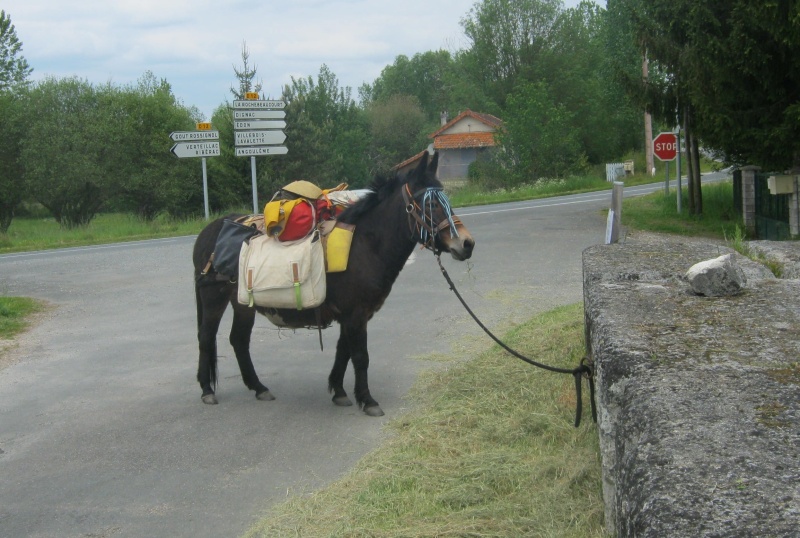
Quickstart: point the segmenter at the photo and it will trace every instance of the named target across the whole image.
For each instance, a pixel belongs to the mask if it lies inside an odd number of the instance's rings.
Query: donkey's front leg
[[[339,406],[352,406],[353,404],[343,387],[344,379],[347,367],[351,354],[347,336],[345,332],[344,325],[340,325],[340,336],[337,343],[336,353],[333,367],[330,373],[328,386],[329,392],[333,393],[332,402]]]
[[[384,414],[377,401],[373,399],[370,393],[368,383],[368,377],[369,357],[367,345],[367,334],[366,323],[346,327],[347,339],[349,346],[355,374],[355,385],[354,389],[356,400],[362,407],[365,413],[370,416],[383,416]]]

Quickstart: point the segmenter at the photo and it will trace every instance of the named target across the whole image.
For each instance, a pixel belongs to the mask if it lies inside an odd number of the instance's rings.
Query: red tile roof
[[[430,138],[436,138],[442,132],[448,129],[461,120],[466,117],[471,117],[495,129],[499,128],[502,124],[502,120],[490,114],[474,112],[468,109],[467,109],[441,127],[435,132],[430,135]]]
[[[471,133],[465,133],[440,135],[434,138],[434,149],[453,149],[473,147],[492,147],[496,145],[494,132],[475,132]]]

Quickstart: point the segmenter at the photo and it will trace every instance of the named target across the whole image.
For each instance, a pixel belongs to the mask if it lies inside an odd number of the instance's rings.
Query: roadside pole
[[[258,203],[257,183],[256,162],[255,156],[250,156],[251,177],[252,187],[253,209],[253,213],[256,214],[260,213]]]
[[[680,125],[676,131],[677,152],[676,156],[677,162],[676,179],[677,177],[677,212],[679,215],[682,211],[682,204],[681,173],[681,153],[680,130]]]
[[[678,214],[681,210],[680,205],[681,190],[680,175],[680,159],[679,138],[675,133],[669,132],[661,132],[653,141],[653,154],[660,160],[666,164],[665,194],[669,194],[669,162],[678,158],[678,181],[677,185],[678,195]]]
[[[285,106],[285,102],[272,100],[260,100],[258,92],[247,92],[243,100],[233,100],[234,138],[235,156],[250,156],[253,208],[254,215],[260,213],[258,200],[257,181],[256,156],[288,154],[288,148],[278,145],[285,141],[286,135],[282,130],[286,125],[283,119],[286,113],[282,110]]]
[[[201,159],[202,163],[202,176],[203,184],[204,202],[204,206],[205,220],[209,220],[210,216],[209,205],[208,189],[207,174],[207,165],[206,158],[204,157]]]
[[[612,193],[611,207],[609,211],[607,223],[606,238],[606,244],[611,244],[619,242],[621,223],[622,202],[624,191],[624,182],[615,181],[613,184]]]
[[[210,216],[208,190],[206,157],[220,156],[219,132],[211,129],[211,122],[197,122],[195,131],[178,131],[170,133],[170,138],[176,142],[170,149],[171,153],[179,158],[191,158],[200,157],[202,165],[202,177],[205,219],[209,220]]]

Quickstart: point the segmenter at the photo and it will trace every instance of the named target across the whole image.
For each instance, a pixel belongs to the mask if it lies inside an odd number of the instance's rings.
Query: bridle
[[[401,188],[408,218],[411,235],[410,240],[422,245],[433,252],[438,253],[435,244],[435,239],[443,230],[450,229],[451,235],[458,237],[457,225],[461,224],[460,219],[454,215],[449,201],[442,188],[438,187],[427,187],[412,194],[408,182]],[[445,218],[437,222],[433,212],[436,207],[440,208],[445,213]]]

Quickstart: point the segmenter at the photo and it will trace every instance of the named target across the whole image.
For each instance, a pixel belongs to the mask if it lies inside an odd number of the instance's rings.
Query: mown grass
[[[484,537],[536,536],[581,537],[603,536],[603,506],[601,494],[601,470],[596,426],[588,419],[578,428],[573,427],[575,401],[573,377],[536,369],[495,348],[467,362],[448,363],[448,369],[434,369],[422,375],[409,397],[417,403],[414,411],[388,424],[393,436],[345,477],[310,496],[293,498],[271,509],[267,517],[247,531],[247,537],[364,537],[387,538],[467,536]],[[524,353],[549,364],[574,367],[584,353],[582,305],[573,305],[552,310],[514,329],[503,340]]]
[[[647,231],[732,240],[743,228],[743,221],[734,208],[732,182],[717,183],[702,185],[703,212],[701,216],[689,215],[688,194],[684,188],[682,195],[682,212],[678,215],[676,192],[673,188],[668,196],[661,192],[639,197],[624,199],[621,219],[623,226]]]
[[[0,340],[9,340],[27,328],[30,322],[30,317],[34,314],[44,309],[44,303],[31,298],[21,297],[6,297],[0,296]]]
[[[453,189],[448,195],[453,206],[458,207],[529,200],[534,199],[607,190],[611,189],[612,185],[603,178],[595,176],[586,176],[584,177],[572,177],[561,179],[541,179],[534,183],[518,185],[512,188],[501,188],[489,189],[479,184],[468,183],[464,186]],[[654,181],[652,177],[643,174],[639,175],[628,176],[624,179],[626,186],[630,186],[650,183]]]
[[[14,218],[6,234],[0,234],[0,254],[5,253],[81,246],[197,234],[207,222],[202,219],[177,220],[162,217],[148,223],[128,214],[100,214],[86,226],[72,229],[63,228],[52,218]]]

